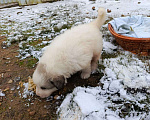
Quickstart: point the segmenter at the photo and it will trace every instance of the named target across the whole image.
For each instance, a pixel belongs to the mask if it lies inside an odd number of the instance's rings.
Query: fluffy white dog
[[[103,45],[102,40],[102,36],[100,32],[100,27],[104,24],[106,17],[106,10],[103,8],[99,8],[98,13],[98,15],[97,19],[87,24],[80,25],[72,28],[66,31],[62,34],[56,37],[50,45],[48,46],[40,60],[35,71],[33,75],[33,80],[36,85],[36,94],[42,98],[47,97],[53,92],[57,90],[58,89],[62,88],[65,83],[66,78],[68,78],[73,74],[79,71],[81,71],[81,77],[82,79],[86,79],[90,77],[91,72],[96,70],[97,68],[97,63],[101,55],[102,47]]]

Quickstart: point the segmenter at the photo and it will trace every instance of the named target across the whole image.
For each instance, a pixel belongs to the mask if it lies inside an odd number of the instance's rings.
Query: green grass
[[[26,65],[29,69],[30,68],[36,67],[35,66],[38,61],[39,60],[33,57],[29,58],[28,58],[26,62]]]
[[[34,68],[36,65],[38,61],[38,59],[33,57],[29,57],[31,58],[22,59],[24,60],[20,60],[16,63],[20,66],[23,66],[29,68]]]
[[[120,54],[118,52],[108,53],[107,54],[104,50],[101,56],[102,60],[105,59],[111,58],[115,58]]]

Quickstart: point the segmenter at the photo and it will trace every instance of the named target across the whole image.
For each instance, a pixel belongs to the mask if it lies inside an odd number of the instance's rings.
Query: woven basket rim
[[[111,24],[109,22],[108,24],[108,28],[112,35],[116,36],[115,37],[123,39],[129,41],[129,40],[133,40],[137,42],[150,42],[150,38],[140,38],[130,37],[119,34],[115,32]]]

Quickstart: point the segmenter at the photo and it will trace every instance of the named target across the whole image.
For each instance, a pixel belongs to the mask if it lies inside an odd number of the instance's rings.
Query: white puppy
[[[97,66],[97,63],[100,57],[103,43],[102,42],[102,36],[100,32],[100,27],[104,24],[106,17],[106,10],[103,8],[99,8],[98,13],[98,15],[97,19],[87,24],[80,25],[72,28],[71,29],[66,31],[62,34],[56,37],[53,41],[48,47],[41,58],[33,75],[33,80],[36,85],[36,94],[42,98],[47,97],[53,92],[57,90],[58,89],[62,88],[65,83],[65,79],[70,77],[73,74],[79,71],[81,71],[81,77],[82,79],[86,79],[90,77],[91,72],[96,70]]]

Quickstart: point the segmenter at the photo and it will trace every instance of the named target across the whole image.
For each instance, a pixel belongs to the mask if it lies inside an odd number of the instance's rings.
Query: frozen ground
[[[100,85],[97,87],[87,87],[89,88],[79,87],[75,88],[73,92],[67,95],[65,99],[59,108],[57,112],[60,120],[104,120],[149,120],[150,104],[149,100],[150,96],[149,90],[150,84],[150,59],[140,58],[137,56],[123,50],[115,44],[113,38],[107,29],[107,23],[102,29],[104,36],[104,43],[103,54],[109,55],[109,57],[104,57],[100,60],[100,64],[106,68],[100,71],[104,73],[104,76],[100,80]],[[19,58],[24,59],[31,56],[39,59],[46,45],[48,45],[54,37],[68,29],[73,26],[80,24],[89,22],[97,16],[97,11],[98,7],[104,7],[112,11],[108,15],[108,22],[111,18],[129,15],[137,15],[150,16],[150,10],[149,8],[150,4],[149,0],[99,0],[95,1],[81,0],[66,0],[57,2],[40,4],[32,6],[27,6],[22,8],[18,7],[11,8],[0,10],[0,24],[1,34],[7,36],[7,40],[4,47],[8,47],[15,42],[18,42],[20,47],[20,53]],[[0,96],[4,95],[0,90]],[[96,10],[92,10],[93,5]]]

